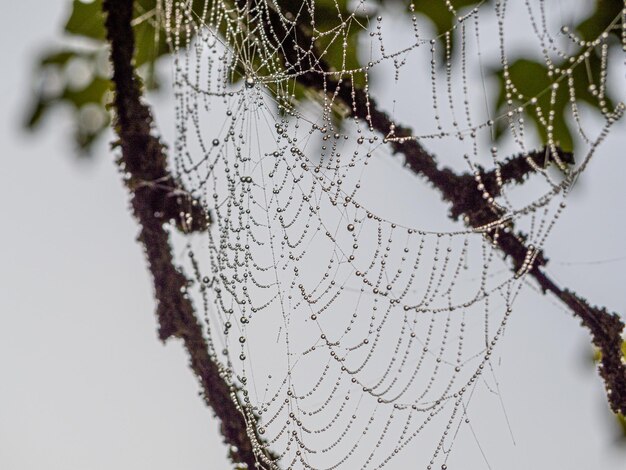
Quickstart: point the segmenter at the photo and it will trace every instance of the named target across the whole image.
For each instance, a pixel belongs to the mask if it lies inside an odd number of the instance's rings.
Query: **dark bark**
[[[160,339],[165,340],[172,336],[181,338],[190,356],[191,367],[201,383],[205,400],[220,419],[225,442],[236,448],[232,453],[233,461],[246,463],[250,469],[257,465],[248,431],[254,436],[255,432],[247,423],[243,409],[238,400],[237,389],[225,380],[226,374],[210,354],[190,300],[184,292],[187,284],[185,276],[175,267],[164,222],[174,220],[183,231],[204,230],[210,219],[168,172],[165,153],[159,139],[152,135],[152,119],[148,107],[141,102],[141,94],[133,65],[134,39],[130,23],[132,16],[132,0],[106,0],[103,5],[107,15],[106,26],[110,43],[116,93],[117,128],[122,155],[119,161],[122,171],[128,174],[126,180],[130,193],[133,212],[141,227],[139,238],[144,247],[154,284]],[[545,292],[551,292],[567,305],[571,311],[591,333],[594,343],[602,353],[600,372],[606,384],[609,403],[614,411],[626,414],[626,369],[622,360],[621,335],[624,325],[616,314],[591,306],[583,299],[568,290],[559,288],[541,269],[547,260],[539,253],[530,273]],[[450,216],[455,219],[462,217],[470,227],[481,227],[504,215],[485,201],[473,175],[468,173],[458,174],[447,168],[439,168],[435,158],[416,140],[388,140],[393,152],[404,155],[406,166],[434,186],[451,206]],[[323,61],[313,61],[301,70],[297,80],[303,85],[334,96],[346,104],[353,118],[367,120],[382,136],[388,136],[392,121],[363,90],[353,88],[347,80],[334,81],[312,69],[329,71]],[[280,48],[287,66],[302,66],[300,52],[314,49],[313,43],[305,28],[286,28],[277,14],[269,9],[264,16],[264,27],[271,30],[271,36],[284,45]],[[499,247],[512,261],[512,269],[518,271],[528,251],[521,236],[508,231],[500,233],[497,242]],[[521,155],[504,163],[500,171],[504,183],[522,182],[532,169]],[[486,188],[496,196],[499,190],[492,172],[482,172]],[[394,137],[410,136],[411,129],[395,124]],[[539,164],[546,153],[542,151],[530,156]],[[248,8],[251,0],[240,0],[239,5]],[[291,46],[293,39],[300,45],[299,53]],[[568,161],[566,154],[559,154],[562,160]]]
[[[540,268],[548,262],[543,253],[539,253],[529,273],[545,292],[550,292],[567,305],[574,316],[578,317],[591,334],[593,342],[602,354],[600,373],[605,382],[608,402],[615,413],[626,414],[626,369],[621,348],[624,324],[616,313],[612,313],[603,308],[591,307],[587,301],[569,290],[558,287]],[[426,178],[440,193],[443,199],[451,204],[450,215],[454,220],[463,215],[465,223],[472,227],[481,227],[506,215],[489,204],[479,190],[474,176],[468,173],[458,174],[448,168],[439,168],[434,157],[416,140],[400,142],[394,140],[389,142],[394,152],[402,154],[405,158],[405,166],[415,173]],[[508,231],[499,233],[496,244],[512,262],[512,269],[516,272],[521,268],[529,249],[525,244],[523,235]],[[383,135],[387,135],[392,123],[388,115],[378,109],[375,102],[370,97],[369,106],[372,126]],[[523,181],[532,168],[520,157],[509,160],[507,181]],[[367,113],[365,105],[365,93],[358,89],[355,94],[356,106],[353,110],[353,115],[364,120]],[[338,83],[339,95],[343,100],[348,98],[351,88],[345,84]],[[395,125],[395,137],[412,134],[410,129]],[[540,155],[544,152],[539,152],[531,157]],[[494,195],[498,194],[493,188]]]
[[[347,77],[334,80],[329,78],[331,69],[315,51],[315,45],[305,24],[299,24],[295,27],[288,26],[276,11],[269,9],[264,12],[265,18],[263,25],[270,40],[274,38],[284,56],[286,67],[301,63],[302,51],[310,51],[304,67],[296,71],[296,80],[305,86],[323,93],[344,103],[350,117],[367,123],[382,136],[394,153],[403,154],[406,168],[426,179],[450,205],[450,217],[455,220],[462,216],[466,225],[476,228],[484,226],[503,217],[504,213],[485,199],[474,175],[469,173],[457,173],[446,167],[440,168],[434,155],[430,153],[415,139],[398,139],[413,135],[412,130],[392,121],[388,114],[378,108],[376,101],[363,90],[354,86]],[[618,315],[603,308],[591,307],[586,300],[569,290],[560,288],[541,269],[547,261],[542,252],[538,252],[529,273],[541,287],[544,292],[550,292],[562,301],[590,332],[594,345],[600,350],[602,357],[599,368],[607,393],[607,398],[613,412],[626,415],[626,366],[621,347],[624,324]],[[512,270],[517,273],[522,267],[529,250],[524,241],[526,237],[511,230],[499,231],[496,244],[512,262]],[[523,182],[534,169],[526,162],[524,154],[506,160],[501,169],[504,184]],[[485,187],[494,198],[500,192],[494,172],[483,173]],[[544,149],[527,155],[540,166],[554,159],[552,152]],[[566,163],[573,163],[573,155],[556,148],[559,158]],[[289,2],[282,2],[283,13],[298,6]],[[249,8],[249,2],[239,0],[239,6]],[[488,231],[485,235],[493,237],[494,231]],[[290,11],[294,18],[298,11]]]
[[[171,337],[180,337],[189,355],[191,368],[199,380],[205,400],[221,421],[221,430],[225,443],[231,446],[230,455],[234,463],[246,463],[249,468],[256,468],[257,462],[249,434],[255,436],[256,431],[249,421],[239,400],[237,388],[227,380],[228,373],[210,352],[190,299],[185,292],[189,280],[175,267],[167,232],[162,225],[173,219],[183,231],[204,230],[209,221],[200,205],[195,203],[168,171],[166,157],[162,144],[152,133],[152,120],[149,108],[141,101],[141,89],[133,67],[134,37],[131,25],[133,6],[133,0],[106,0],[103,5],[106,16],[107,37],[111,45],[111,58],[115,91],[114,107],[117,115],[116,127],[122,154],[118,162],[131,196],[132,211],[140,226],[139,240],[143,246],[153,280],[156,302],[156,314],[159,326],[159,337],[164,341]]]

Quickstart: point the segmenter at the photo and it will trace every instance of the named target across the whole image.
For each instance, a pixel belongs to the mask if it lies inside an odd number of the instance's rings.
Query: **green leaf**
[[[616,416],[617,422],[624,436],[625,438],[626,436],[626,417],[620,413],[619,412]]]
[[[509,66],[509,77],[515,88],[512,98],[514,108],[525,103],[535,96],[542,115],[546,121],[550,110],[554,111],[555,116],[552,122],[553,130],[553,139],[564,151],[573,151],[574,147],[573,134],[566,117],[572,114],[570,99],[570,91],[567,78],[556,74],[552,75],[544,63],[522,58],[515,61]],[[584,101],[600,112],[601,101],[590,92],[590,86],[599,83],[601,66],[600,59],[596,54],[590,54],[586,61],[575,67],[572,72],[574,94],[578,103]],[[508,112],[504,73],[502,69],[495,72],[499,82],[499,91],[495,101],[496,112],[500,115]],[[534,106],[529,105],[526,109],[544,144],[548,143],[548,132]],[[504,133],[506,122],[500,120],[495,134],[499,139]],[[559,89],[555,94],[555,102],[551,104],[552,85],[558,81]],[[612,100],[610,96],[605,96],[606,107],[612,107]]]
[[[96,0],[90,3],[84,3],[78,0],[74,0],[71,14],[65,26],[65,31],[71,34],[82,36],[100,41],[104,41],[106,37],[104,25],[104,16],[102,12],[102,0]]]
[[[368,19],[364,16],[355,14],[350,7],[348,0],[317,0],[312,6],[314,7],[312,11],[306,8],[301,9],[298,14],[300,26],[305,29],[310,29],[311,22],[314,21],[316,30],[320,32],[315,42],[316,50],[323,60],[335,71],[360,69],[362,65],[359,59],[359,35],[365,32],[364,26]],[[355,86],[365,86],[365,77],[361,72],[352,76]],[[284,0],[285,8],[294,12],[293,4]],[[346,26],[341,25],[346,20]]]
[[[147,63],[151,67],[158,58],[169,53],[169,48],[166,41],[165,34],[155,23],[156,19],[153,15],[156,10],[156,0],[141,0],[135,2],[135,19],[134,31],[136,48],[135,53],[135,65],[139,67]]]
[[[424,17],[430,21],[434,27],[436,35],[445,46],[445,39],[444,34],[449,31],[450,33],[450,54],[453,55],[455,48],[455,37],[456,29],[452,29],[457,22],[457,16],[462,14],[460,10],[478,5],[481,0],[458,0],[454,2],[457,15],[450,12],[444,1],[423,0],[413,2],[414,8],[414,12]],[[445,47],[440,47],[438,51],[439,59],[439,65],[444,65],[446,53]]]
[[[65,26],[65,33],[84,37],[94,41],[94,46],[90,49],[67,49],[50,52],[41,58],[37,67],[37,76],[43,81],[35,94],[25,120],[25,128],[34,129],[48,113],[61,105],[70,106],[74,111],[75,140],[81,150],[87,151],[109,123],[109,115],[105,108],[105,103],[112,87],[109,77],[102,76],[102,54],[106,52],[107,45],[105,37],[104,18],[102,11],[102,0],[96,0],[89,4],[74,0],[72,4],[72,10]],[[168,48],[163,34],[158,35],[152,14],[156,7],[156,0],[140,0],[135,3],[135,15],[137,19],[134,26],[136,41],[135,63],[143,75],[143,82],[147,88],[155,88],[157,84],[154,65],[155,60],[168,53]],[[72,87],[68,76],[70,64],[76,60],[82,60],[94,74],[86,85],[77,89]],[[106,117],[103,125],[92,128],[85,126],[84,117],[81,113],[87,105],[96,105]],[[61,81],[61,87],[53,95],[47,90],[45,81],[52,76]]]
[[[67,89],[60,98],[61,99],[72,104],[78,109],[86,104],[91,103],[98,104],[104,107],[104,101],[106,93],[112,90],[112,84],[110,80],[97,77],[95,77],[86,87],[79,91]]]
[[[524,99],[536,96],[545,116],[550,110],[550,91],[542,92],[556,80],[550,77],[546,65],[522,57],[511,65],[511,79],[519,91],[524,95]],[[601,62],[598,49],[590,49],[588,58],[573,69],[572,76],[574,83],[573,89],[577,105],[584,101],[600,114],[603,108],[612,109],[614,100],[608,89],[604,98],[595,95],[592,89],[600,83]],[[584,40],[592,41],[599,37],[621,13],[623,6],[623,0],[596,0],[594,9],[589,16],[573,28]],[[554,138],[564,150],[573,150],[574,144],[572,136],[575,132],[569,125],[566,116],[572,114],[568,88],[566,79],[562,79],[553,108],[555,114],[554,125]],[[499,91],[495,101],[496,109],[499,114],[509,111],[505,105],[506,93],[502,69],[496,72],[499,82]],[[531,116],[533,123],[538,131],[544,144],[547,140],[547,132],[536,114],[532,111]],[[496,138],[502,137],[505,127],[500,123],[496,130]],[[612,28],[609,32],[620,38],[621,28]],[[621,47],[619,41],[608,41],[609,47]],[[518,105],[525,100],[514,99],[514,106]],[[556,67],[565,68],[568,64],[556,63]]]
[[[453,25],[457,22],[457,16],[450,12],[444,1],[423,0],[414,2],[414,11],[426,17],[432,23],[435,28],[437,35],[441,35],[448,31],[452,30]],[[458,14],[461,9],[477,5],[481,1],[477,0],[458,0],[454,2],[454,6]]]
[[[550,110],[554,111],[555,117],[552,122],[553,128],[553,137],[557,144],[566,151],[571,151],[573,147],[572,135],[564,119],[565,112],[568,96],[565,87],[559,87],[554,105],[550,103],[552,91],[551,86],[555,81],[549,76],[549,72],[545,64],[525,59],[519,59],[509,66],[509,77],[516,89],[514,105],[518,106],[534,97],[537,98],[537,105],[541,110],[542,117],[547,120]],[[504,114],[510,110],[506,105],[506,92],[504,73],[501,69],[497,74],[500,87],[496,105],[498,114]],[[544,144],[548,142],[548,132],[545,125],[541,121],[539,113],[531,106],[527,106],[527,110]],[[498,130],[498,136],[503,134],[507,124],[501,118]]]
[[[58,52],[53,52],[43,57],[40,62],[40,69],[45,68],[42,66],[53,65],[64,66],[73,58],[78,54],[74,51],[63,50]]]
[[[579,25],[575,27],[576,31],[586,40],[593,40],[599,36],[610,24],[621,12],[624,7],[623,0],[595,0],[596,7],[589,17],[582,21]],[[621,28],[614,28],[610,31],[619,39],[621,34]]]

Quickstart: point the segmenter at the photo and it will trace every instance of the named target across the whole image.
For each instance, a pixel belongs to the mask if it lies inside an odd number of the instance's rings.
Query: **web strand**
[[[451,29],[428,39],[410,4],[409,39],[395,34],[385,15],[371,15],[371,4],[334,2],[335,25],[320,31],[317,17],[329,13],[312,0],[293,11],[263,0],[239,4],[218,0],[198,3],[164,0],[160,6],[163,28],[174,56],[174,93],[176,100],[175,170],[213,219],[206,237],[188,245],[203,310],[209,348],[244,394],[241,399],[246,417],[264,441],[254,440],[260,468],[379,469],[387,466],[397,454],[418,451],[425,468],[446,467],[454,441],[464,429],[473,434],[467,410],[484,370],[494,371],[490,361],[526,279],[565,206],[565,198],[624,107],[621,103],[610,109],[604,101],[608,63],[605,31],[597,38],[582,40],[565,31],[565,37],[553,36],[545,2],[524,2],[530,29],[551,75],[551,85],[532,96],[523,95],[512,80],[507,43],[510,6],[505,2],[481,2],[469,11],[456,10],[452,2],[444,2],[454,19]],[[404,171],[390,163],[391,143],[409,141],[446,149],[452,163],[474,175],[477,190],[495,216],[487,224],[471,228],[395,210],[393,187],[388,198],[376,184],[379,173]],[[407,84],[416,72],[427,77],[425,89],[416,91],[415,102],[427,119],[419,134],[398,134],[395,122],[383,137],[375,131],[370,114],[359,120],[345,108],[356,109],[355,88],[364,89],[368,110],[375,83],[394,83],[390,93],[396,120],[406,111]],[[575,68],[584,66],[591,50],[600,50],[601,79],[596,87],[606,125],[599,132],[585,129],[576,102]],[[553,133],[558,89],[567,89],[571,116],[586,148],[578,167],[561,160]],[[484,56],[480,43],[497,44],[508,112],[492,116],[484,113],[484,77]],[[503,151],[491,139],[496,132],[506,132],[511,146],[523,154],[534,174],[528,190],[505,185],[501,173]],[[527,257],[514,273],[497,251],[498,237],[517,231],[526,233]],[[529,118],[538,120],[547,137],[546,156],[552,155],[557,169],[538,164],[529,152],[539,144],[526,125]],[[350,63],[349,49],[357,32],[369,55],[363,67]],[[350,83],[354,102],[344,102],[330,83]],[[495,176],[495,188],[488,189],[481,170],[487,165]],[[302,85],[303,77],[315,77],[324,85],[316,91]],[[485,26],[481,18],[494,18],[497,27]],[[268,461],[265,448],[279,459]]]

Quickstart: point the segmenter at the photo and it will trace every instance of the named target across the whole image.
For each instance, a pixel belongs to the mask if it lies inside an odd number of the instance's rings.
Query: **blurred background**
[[[45,116],[41,132],[29,133],[23,130],[35,64],[43,48],[59,40],[72,3],[67,0],[24,1],[4,3],[0,20],[2,56],[0,126],[3,183],[0,187],[0,209],[3,216],[0,251],[0,469],[21,470],[39,469],[176,469],[230,468],[214,416],[204,405],[180,344],[176,340],[164,345],[157,340],[151,283],[140,246],[135,242],[137,227],[129,212],[127,195],[108,145],[113,137],[110,132],[93,148],[93,158],[77,159],[72,136],[72,113],[66,108]],[[595,370],[588,334],[554,299],[528,290],[520,301],[497,351],[498,377],[502,400],[495,396],[480,419],[479,442],[489,461],[479,468],[510,469],[626,470],[626,453],[621,430],[607,406],[602,383]],[[545,248],[551,259],[548,271],[559,283],[576,290],[591,302],[622,314],[626,313],[624,222],[626,164],[622,156],[626,141],[623,122],[602,145]],[[148,97],[157,109],[156,121],[167,141],[173,134],[171,97],[165,91]],[[477,445],[468,445],[467,452],[479,453]]]

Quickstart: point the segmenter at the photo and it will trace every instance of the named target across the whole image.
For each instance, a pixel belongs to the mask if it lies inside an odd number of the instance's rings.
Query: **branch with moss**
[[[211,407],[221,422],[221,430],[225,443],[230,446],[230,456],[233,463],[244,464],[249,468],[257,468],[261,445],[253,422],[240,401],[238,388],[229,380],[229,373],[211,353],[186,291],[189,279],[175,266],[168,235],[163,225],[173,220],[185,232],[205,230],[210,222],[208,216],[200,206],[169,173],[163,146],[153,132],[152,118],[148,106],[142,102],[141,90],[134,65],[134,38],[132,24],[133,0],[107,0],[102,4],[106,15],[105,25],[107,37],[111,46],[110,58],[113,66],[113,80],[115,91],[114,106],[116,113],[115,127],[120,141],[115,145],[122,149],[118,162],[131,197],[132,211],[140,226],[139,240],[144,249],[152,277],[157,305],[156,314],[159,325],[159,337],[163,342],[172,337],[181,338],[189,356],[191,368],[199,380],[206,404]],[[263,455],[269,461],[276,459],[268,453]]]
[[[105,34],[111,46],[111,58],[114,68],[116,127],[122,154],[118,162],[131,198],[132,210],[141,228],[139,239],[144,248],[154,285],[160,338],[164,341],[172,337],[181,338],[190,358],[190,365],[200,383],[205,401],[221,421],[221,429],[225,442],[231,446],[231,460],[255,468],[259,456],[266,462],[275,461],[275,457],[265,451],[247,411],[239,400],[239,390],[231,383],[228,372],[211,351],[196,316],[190,298],[184,293],[189,280],[175,265],[165,224],[173,222],[182,232],[204,231],[210,222],[209,217],[168,170],[164,147],[155,135],[150,110],[142,101],[141,87],[135,74],[142,63],[154,70],[154,59],[170,52],[160,35],[159,43],[154,43],[154,26],[149,20],[135,24],[134,35],[150,39],[139,42],[137,50],[131,26],[133,9],[142,14],[155,7],[156,1],[106,0],[102,6],[108,13],[105,29],[99,12],[101,0],[92,3],[74,2],[72,14],[65,27],[65,32],[94,40],[101,49],[87,53],[65,49],[42,58],[38,75],[60,70],[77,57],[95,65],[99,53],[104,51]],[[259,6],[262,11],[260,26],[268,32],[267,38],[274,41],[284,60],[285,68],[297,73],[299,83],[307,88],[324,92],[344,102],[352,118],[363,120],[370,114],[372,127],[384,137],[389,135],[391,120],[364,91],[346,80],[329,80],[330,66],[315,52],[316,42],[301,15],[308,12],[297,2],[280,1],[281,10],[299,19],[297,28],[287,26],[268,1]],[[615,412],[626,413],[626,369],[623,362],[622,339],[623,323],[617,315],[603,308],[591,306],[585,299],[553,282],[542,270],[548,260],[539,252],[529,273],[543,290],[556,296],[589,331],[593,342],[599,351],[599,371],[606,385],[609,404]],[[404,156],[406,166],[434,186],[450,205],[450,217],[456,219],[462,218],[469,227],[482,227],[503,216],[487,203],[478,189],[475,175],[438,167],[435,156],[416,141],[391,139],[388,143],[393,151]],[[573,156],[556,147],[510,157],[501,164],[498,173],[478,168],[480,179],[486,191],[494,198],[501,194],[502,184],[521,184],[534,170],[528,163],[529,157],[538,167],[555,160],[573,164]],[[100,106],[111,85],[104,71],[83,90],[75,91],[66,87],[59,95],[49,96],[42,90],[38,95],[29,119],[29,127],[34,126],[45,112],[59,102],[74,104],[78,117],[86,104]],[[589,36],[597,35],[622,7],[620,0],[603,0],[577,29]],[[512,261],[512,269],[516,272],[520,269],[528,252],[523,235],[510,231],[499,233],[498,246]],[[421,2],[416,9],[430,20],[439,19],[437,31],[446,31],[451,26],[434,10],[445,5],[438,2]],[[541,64],[520,61],[511,65],[511,74],[541,76]],[[96,130],[84,135],[78,132],[80,145],[88,147],[108,124],[108,118],[102,120]],[[355,33],[351,33],[348,58],[358,62]],[[241,10],[257,8],[254,0],[233,0]],[[394,137],[413,135],[411,129],[395,124]],[[588,97],[588,89],[577,90],[577,96]],[[494,236],[494,232],[486,231],[487,236]],[[328,2],[333,12],[336,5]]]
[[[309,55],[310,68],[303,66],[303,73],[296,74],[296,79],[300,84],[344,102],[349,117],[367,123],[382,136],[394,153],[403,155],[408,169],[426,179],[450,205],[450,217],[455,220],[462,217],[467,226],[475,228],[483,227],[503,217],[504,213],[484,197],[484,188],[480,189],[475,174],[457,173],[446,167],[439,167],[435,157],[416,140],[412,138],[402,139],[414,135],[411,129],[394,122],[387,113],[379,109],[375,100],[362,89],[343,77],[337,80],[331,79],[331,68],[319,53]],[[528,273],[539,285],[544,293],[550,292],[566,305],[571,312],[591,334],[593,344],[601,351],[599,371],[604,381],[609,405],[616,414],[626,414],[626,365],[622,351],[624,324],[618,314],[610,312],[603,308],[591,306],[588,301],[569,289],[559,287],[541,268],[547,264],[547,258],[538,251]],[[285,64],[300,64],[299,51],[316,51],[316,46],[310,32],[300,24],[295,27],[286,24],[277,11],[267,8],[261,26],[265,28],[267,38],[275,38],[277,50],[283,51]],[[534,169],[526,160],[527,156],[540,166],[547,160],[558,158],[566,162],[573,162],[573,155],[554,147],[511,158],[503,164],[502,183],[516,182],[521,183]],[[531,248],[525,245],[525,236],[508,228],[495,234],[495,229],[485,232],[512,263],[511,269],[517,274],[524,266]],[[498,195],[499,189],[494,173],[482,173],[493,196]],[[289,11],[294,5],[287,2],[283,6],[284,10],[297,18],[298,11]],[[239,0],[239,8],[249,8],[249,3]],[[284,46],[293,43],[293,48]],[[393,130],[393,139],[388,138]]]

